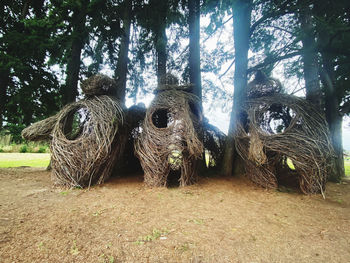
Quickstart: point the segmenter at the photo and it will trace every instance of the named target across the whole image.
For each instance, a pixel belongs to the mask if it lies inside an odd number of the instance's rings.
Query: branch
[[[292,95],[293,95],[299,92],[300,91],[301,91],[305,88],[303,87],[302,87],[298,89],[293,91],[293,92],[289,94]]]
[[[235,59],[233,59],[231,63],[224,73],[219,76],[219,80],[220,79],[225,75],[227,74],[227,73],[231,68],[234,64],[235,63]]]
[[[282,60],[288,59],[302,54],[302,51],[298,50],[300,51],[293,52],[282,56],[276,57],[267,57],[264,62],[261,63],[255,66],[250,68],[247,70],[247,74],[248,74],[257,70],[265,67],[268,65],[278,62]]]
[[[294,12],[296,7],[294,5],[294,8],[290,7],[288,10],[286,7],[290,1],[286,1],[280,6],[279,6],[277,11],[273,11],[264,15],[253,24],[251,26],[250,31],[250,35],[252,35],[256,28],[266,20],[270,18],[273,18],[277,16],[282,16]]]
[[[201,43],[202,44],[204,43],[215,34],[218,29],[219,29],[227,23],[234,17],[232,16],[231,15],[228,19],[218,26],[216,26],[216,28],[207,36],[208,37],[204,39]]]
[[[271,25],[266,26],[272,28],[273,28],[287,33],[291,35],[292,35],[296,34],[294,33],[293,32],[283,28],[277,26]]]

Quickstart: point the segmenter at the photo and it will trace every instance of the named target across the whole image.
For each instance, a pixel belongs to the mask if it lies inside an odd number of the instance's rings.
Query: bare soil
[[[103,185],[94,187],[89,190],[65,190],[52,187],[49,173],[43,169],[33,168],[10,168],[0,170],[0,262],[319,262],[350,262],[350,181],[339,184],[328,183],[325,201],[320,195],[306,196],[294,191],[286,191],[264,190],[243,179],[214,177],[201,179],[198,185],[181,188],[148,188],[143,185],[141,176],[113,179]]]

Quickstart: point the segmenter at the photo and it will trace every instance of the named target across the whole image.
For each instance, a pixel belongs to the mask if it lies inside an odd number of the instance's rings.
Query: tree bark
[[[8,71],[4,69],[0,69],[0,130],[1,130],[3,126],[5,107],[8,99],[7,94],[7,88],[10,80],[10,76]]]
[[[157,18],[154,20],[156,21],[154,30],[155,36],[155,45],[157,56],[157,76],[158,84],[160,84],[162,76],[165,76],[166,72],[167,53],[166,49],[167,45],[166,26],[167,9],[168,1],[166,0],[157,0],[156,3],[160,11]]]
[[[322,108],[322,94],[320,86],[318,66],[319,65],[317,56],[316,47],[314,27],[312,21],[311,10],[309,6],[304,6],[306,7],[301,8],[299,19],[303,36],[302,35],[303,53],[302,53],[304,72],[304,76],[306,92],[306,99],[309,101],[321,110]]]
[[[127,80],[128,64],[128,57],[130,38],[131,15],[132,9],[132,0],[124,0],[123,21],[123,33],[121,37],[120,49],[116,68],[115,73],[115,77],[117,81],[118,87],[117,92],[115,95],[120,102],[125,105],[126,84]]]
[[[329,176],[329,180],[335,182],[339,182],[341,178],[345,176],[344,163],[343,151],[342,136],[342,116],[340,112],[339,105],[339,99],[337,95],[335,83],[334,72],[334,68],[332,67],[332,63],[333,59],[326,54],[322,54],[323,68],[321,76],[322,82],[324,86],[325,92],[325,112],[326,118],[329,128],[330,133],[330,137],[335,154],[335,158],[333,158],[333,166]]]
[[[234,140],[239,123],[244,124],[244,117],[242,113],[242,109],[245,102],[246,96],[247,78],[248,56],[249,45],[250,29],[251,20],[252,2],[251,0],[237,0],[233,2],[233,21],[234,35],[235,57],[234,89],[234,96],[227,139],[223,163],[223,169],[222,173],[227,176],[232,175],[233,171],[233,167],[236,155],[235,151]]]
[[[337,87],[335,68],[336,55],[328,50],[333,49],[331,42],[331,34],[328,28],[321,23],[318,26],[318,40],[321,47],[321,59],[322,67],[320,73],[325,95],[325,114],[329,129],[331,142],[335,153],[335,156],[332,161],[333,165],[329,175],[329,181],[339,182],[344,175],[345,177],[343,150],[342,135],[342,114],[340,110],[341,96],[340,87]],[[326,2],[325,5],[317,6],[314,11],[316,11],[316,16],[325,18],[325,20],[331,23],[334,23],[335,16],[331,14],[328,14],[328,9],[333,7],[331,2]]]
[[[85,24],[86,22],[86,9],[87,3],[80,9],[75,9],[73,14],[72,25],[73,30],[72,33],[72,43],[69,51],[68,52],[68,59],[66,71],[66,81],[63,96],[63,103],[64,105],[75,101],[78,94],[78,85],[80,69],[81,61],[81,53],[85,43],[87,37]]]
[[[189,18],[189,71],[190,83],[194,84],[193,93],[200,98],[200,108],[202,108],[202,94],[201,81],[200,58],[200,0],[188,0]]]

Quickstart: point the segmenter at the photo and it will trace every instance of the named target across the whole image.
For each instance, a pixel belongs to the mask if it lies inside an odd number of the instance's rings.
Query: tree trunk
[[[117,81],[118,85],[117,93],[115,94],[118,100],[124,105],[125,105],[126,84],[127,80],[128,64],[128,57],[130,37],[131,14],[132,10],[132,0],[124,0],[123,21],[123,33],[121,37],[120,49],[116,68],[115,73],[115,77]]]
[[[6,93],[10,78],[9,77],[9,73],[8,71],[4,69],[0,69],[0,130],[2,129],[3,125],[5,108],[7,101],[8,98]]]
[[[344,163],[343,151],[342,136],[342,117],[340,113],[339,106],[339,100],[337,96],[336,91],[334,76],[334,70],[332,66],[332,60],[326,54],[322,54],[323,66],[322,75],[322,81],[325,88],[325,112],[326,118],[329,128],[332,145],[335,152],[335,157],[333,160],[333,165],[332,170],[329,176],[329,180],[335,182],[339,182],[341,178],[345,176]]]
[[[21,19],[23,20],[25,19],[27,14],[28,14],[30,2],[29,4],[30,1],[29,0],[25,0],[23,3],[22,11],[21,15]]]
[[[200,108],[202,108],[202,96],[201,81],[200,58],[200,0],[188,0],[189,18],[189,71],[190,83],[194,84],[193,93],[200,98]]]
[[[156,20],[157,21],[155,31],[155,45],[157,56],[157,76],[158,84],[160,84],[161,78],[163,76],[165,76],[166,72],[167,53],[166,50],[167,44],[166,27],[167,5],[167,0],[161,0],[156,2],[160,11],[158,16]]]
[[[74,10],[72,22],[72,29],[73,27],[72,36],[72,43],[69,51],[68,52],[68,59],[66,71],[66,80],[64,92],[63,97],[63,103],[64,105],[75,101],[78,94],[78,85],[80,69],[81,61],[81,53],[85,43],[87,34],[85,25],[86,21],[86,9],[87,4],[84,4],[82,9],[78,9]]]
[[[314,28],[312,21],[311,10],[309,6],[305,6],[305,7],[301,9],[299,18],[302,32],[303,36],[302,35],[303,52],[302,56],[303,60],[304,74],[306,93],[306,99],[309,101],[321,110],[322,108],[322,94],[320,86],[319,78],[318,65],[318,60],[316,50],[316,46]]]
[[[345,176],[343,152],[342,135],[342,115],[340,111],[340,106],[341,98],[337,89],[337,83],[335,73],[334,63],[336,59],[335,55],[324,51],[321,54],[322,61],[321,78],[324,88],[325,96],[325,114],[329,129],[331,142],[335,153],[335,156],[332,161],[333,161],[332,169],[329,175],[329,181],[338,182]],[[327,50],[327,46],[331,45],[330,37],[331,38],[329,30],[321,22],[318,26],[318,37],[320,45],[324,47],[323,50]],[[315,8],[316,16],[323,17],[328,21],[334,22],[335,17],[331,16],[327,13],[328,8],[332,8],[330,2],[324,6],[321,5],[322,8]]]
[[[246,96],[247,78],[248,56],[249,45],[250,29],[251,20],[252,2],[251,0],[237,0],[233,2],[233,21],[234,35],[235,57],[234,89],[234,96],[227,139],[222,169],[223,174],[227,176],[232,175],[233,171],[233,166],[236,156],[234,142],[234,138],[236,134],[239,123],[243,125],[244,119],[242,112],[242,108],[245,102]]]

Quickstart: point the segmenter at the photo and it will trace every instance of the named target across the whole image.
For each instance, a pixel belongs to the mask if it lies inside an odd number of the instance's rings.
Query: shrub
[[[3,146],[2,148],[3,152],[10,153],[8,152],[12,152],[13,146],[9,145],[10,146]]]
[[[38,151],[36,152],[41,153],[45,153],[46,151],[46,147],[42,146],[38,149]]]
[[[4,151],[1,147],[0,149],[0,153],[4,152]]]
[[[20,148],[19,152],[21,153],[25,153],[28,152],[28,146],[26,145],[22,145]]]

